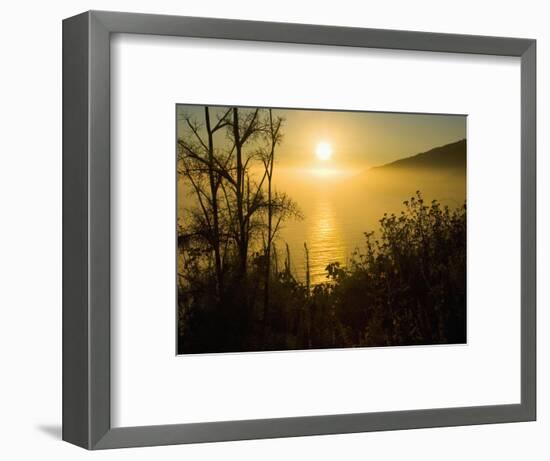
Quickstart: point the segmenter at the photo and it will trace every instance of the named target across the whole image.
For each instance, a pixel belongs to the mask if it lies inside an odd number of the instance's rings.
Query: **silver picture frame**
[[[88,449],[99,449],[360,432],[527,421],[536,420],[536,41],[531,39],[478,36],[280,23],[94,11],[89,11],[63,21],[63,440]],[[111,427],[110,288],[110,38],[113,33],[122,33],[338,46],[520,57],[521,64],[521,403],[513,404],[280,418],[132,427]]]

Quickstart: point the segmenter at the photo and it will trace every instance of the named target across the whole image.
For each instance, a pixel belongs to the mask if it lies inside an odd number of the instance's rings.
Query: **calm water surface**
[[[348,263],[350,254],[355,250],[364,251],[365,245],[364,232],[379,229],[379,221],[384,213],[399,213],[403,208],[403,201],[414,195],[416,190],[421,190],[427,203],[434,199],[450,207],[458,207],[464,202],[466,194],[465,176],[458,177],[417,175],[382,177],[372,177],[368,173],[328,176],[309,175],[303,171],[294,172],[286,170],[276,185],[297,202],[304,216],[302,221],[289,221],[284,225],[277,243],[278,251],[282,256],[285,244],[288,243],[291,256],[291,266],[296,277],[300,280],[305,280],[306,262],[304,242],[309,250],[310,275],[312,284],[327,282],[326,266],[333,261],[344,265]]]
[[[306,281],[306,260],[304,244],[308,246],[311,285],[328,281],[326,268],[329,263],[338,262],[342,265],[348,264],[351,253],[357,250],[365,252],[365,232],[378,230],[380,220],[384,213],[400,213],[403,208],[403,202],[420,190],[428,204],[433,198],[452,208],[463,205],[466,195],[466,179],[464,174],[456,176],[441,174],[383,174],[366,171],[352,172],[338,172],[285,168],[276,168],[274,181],[275,189],[285,193],[296,202],[303,215],[303,220],[290,220],[285,222],[275,243],[278,255],[279,268],[283,267],[287,243],[290,251],[292,272],[299,281]],[[180,199],[179,205],[182,210],[185,205],[185,199]],[[184,190],[183,183],[179,183],[180,190]]]

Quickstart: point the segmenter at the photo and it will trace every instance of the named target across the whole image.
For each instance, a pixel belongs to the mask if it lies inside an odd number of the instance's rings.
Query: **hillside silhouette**
[[[406,170],[442,170],[440,169],[466,171],[466,139],[431,149],[425,152],[403,158],[387,164],[371,168],[371,172],[383,172]]]

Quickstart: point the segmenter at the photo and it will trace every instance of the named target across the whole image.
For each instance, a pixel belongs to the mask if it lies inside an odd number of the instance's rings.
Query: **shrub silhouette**
[[[382,346],[462,343],[466,341],[466,205],[453,210],[441,206],[436,200],[427,205],[418,191],[415,196],[403,203],[404,208],[399,215],[386,214],[381,218],[378,232],[366,232],[364,248],[355,250],[346,267],[336,262],[327,265],[327,282],[310,286],[308,273],[304,284],[291,272],[290,253],[287,246],[281,269],[277,261],[282,255],[273,247],[272,267],[266,268],[266,255],[261,251],[251,254],[246,277],[242,278],[237,262],[227,261],[222,296],[216,296],[216,275],[208,250],[186,255],[184,273],[178,287],[179,331],[178,349],[180,353],[274,350],[343,347]],[[264,288],[269,285],[269,305],[265,305]],[[185,241],[180,241],[180,251],[186,251]]]
[[[404,203],[405,208],[400,215],[385,215],[380,221],[380,231],[377,239],[372,232],[366,234],[366,252],[355,252],[347,269],[335,265],[329,269],[329,276],[336,282],[333,289],[334,303],[338,317],[353,341],[361,345],[394,345],[456,343],[466,342],[466,206],[452,211],[433,200],[430,205],[426,205],[419,191],[417,195]]]

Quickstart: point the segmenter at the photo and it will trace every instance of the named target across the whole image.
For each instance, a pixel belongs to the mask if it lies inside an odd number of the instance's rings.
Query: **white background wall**
[[[550,98],[545,82],[550,80],[550,17],[542,1],[471,1],[449,2],[423,0],[374,2],[277,0],[272,2],[207,0],[191,2],[139,0],[31,2],[22,0],[3,5],[0,32],[0,305],[2,316],[0,323],[0,451],[3,459],[43,459],[78,460],[93,456],[97,459],[225,459],[252,460],[361,458],[422,460],[515,459],[543,460],[549,457],[550,403],[548,397],[550,365],[546,351],[550,345],[546,331],[550,326],[550,318],[546,309],[550,294],[545,282],[550,274],[550,248],[544,236],[549,230],[550,209],[545,206],[550,193],[550,185],[543,183],[549,174],[549,163],[544,154],[550,147],[550,138],[543,128],[548,125]],[[92,454],[60,441],[61,407],[61,19],[88,9],[98,9],[356,26],[382,28],[528,37],[538,39],[539,212],[539,344],[539,417],[536,423],[511,424],[212,444],[188,446],[119,450]]]

